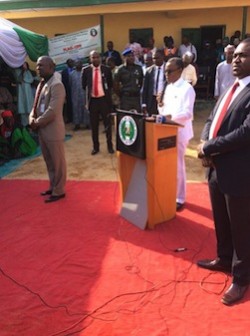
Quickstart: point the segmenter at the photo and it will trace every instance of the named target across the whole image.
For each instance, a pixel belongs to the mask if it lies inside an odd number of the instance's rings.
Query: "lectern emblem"
[[[119,136],[121,140],[124,144],[129,146],[133,144],[136,140],[138,132],[136,123],[132,117],[130,116],[125,116],[120,120],[119,127]]]

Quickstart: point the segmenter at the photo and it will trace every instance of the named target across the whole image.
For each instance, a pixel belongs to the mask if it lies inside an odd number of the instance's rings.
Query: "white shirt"
[[[224,92],[233,84],[235,80],[235,76],[233,76],[232,68],[232,64],[230,64],[225,61],[223,61],[217,65],[216,71],[215,84],[214,96],[217,97],[218,97]]]
[[[192,44],[191,43],[187,46],[183,44],[180,45],[178,51],[178,56],[181,57],[188,51],[192,53],[193,55],[194,53],[194,60],[192,61],[196,62],[197,58],[197,52],[196,47]]]
[[[155,65],[155,69],[154,86],[154,95],[160,95],[158,94],[162,93],[164,87],[165,77],[164,70],[165,72],[165,63],[163,63],[161,67]],[[158,70],[160,68],[160,71],[158,83],[158,88],[156,93],[156,90],[157,78]]]
[[[179,127],[178,132],[178,141],[183,141],[188,142],[193,136],[193,128],[192,123],[193,117],[193,113],[195,98],[195,93],[194,89],[191,85],[181,78],[180,78],[175,82],[167,85],[163,98],[163,106],[158,108],[161,115],[172,115],[172,120],[183,125],[185,127]]]
[[[211,139],[215,128],[215,126],[217,123],[217,121],[221,112],[228,95],[231,89],[232,84],[230,87],[230,88],[221,101],[220,104],[217,109],[215,117],[213,118],[209,132],[209,139]],[[238,83],[239,81],[239,86],[234,93],[230,103],[228,107],[229,108],[232,103],[238,95],[250,82],[250,76],[248,76],[242,79],[237,79]]]
[[[181,77],[193,86],[197,83],[197,75],[195,67],[191,64],[189,64],[183,69]]]

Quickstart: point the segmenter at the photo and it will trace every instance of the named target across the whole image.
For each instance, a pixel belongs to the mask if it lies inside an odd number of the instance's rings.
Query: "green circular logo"
[[[129,146],[133,144],[136,140],[138,132],[136,123],[135,123],[134,119],[130,116],[125,116],[120,120],[119,127],[119,136],[121,140],[125,145]]]

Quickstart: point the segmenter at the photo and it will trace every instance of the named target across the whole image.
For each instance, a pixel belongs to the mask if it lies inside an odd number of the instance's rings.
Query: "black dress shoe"
[[[181,203],[177,202],[176,205],[176,211],[181,211],[183,209],[184,205],[184,203]]]
[[[47,200],[46,198],[45,203],[49,203],[57,201],[65,197],[65,194],[61,194],[63,195],[51,195]]]
[[[218,257],[217,259],[213,260],[209,259],[199,260],[197,263],[198,266],[202,268],[208,269],[214,271],[218,271],[222,272],[231,273],[231,265],[223,263]]]
[[[94,149],[91,151],[91,155],[95,155],[100,151],[95,149]]]
[[[114,154],[114,150],[113,147],[109,147],[108,150],[108,151],[110,154]]]
[[[235,283],[232,283],[230,287],[228,289],[224,294],[221,300],[222,303],[226,305],[230,305],[242,299],[248,287],[249,286],[241,286]]]
[[[49,189],[49,190],[44,191],[39,194],[42,196],[51,195],[52,194],[52,190]]]

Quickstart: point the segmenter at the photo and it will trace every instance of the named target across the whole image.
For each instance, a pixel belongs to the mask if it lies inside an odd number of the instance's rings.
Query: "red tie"
[[[95,68],[94,81],[94,96],[97,97],[98,97],[98,68]]]
[[[221,111],[216,124],[213,131],[213,138],[217,136],[217,133],[220,127],[228,109],[230,103],[232,99],[234,93],[239,85],[239,82],[235,82],[228,94],[223,106],[222,107]]]
[[[37,88],[36,94],[33,106],[34,114],[35,115],[36,115],[36,111],[38,103],[39,98],[43,87],[44,87],[45,83],[45,81],[46,80],[42,79],[39,84]]]

